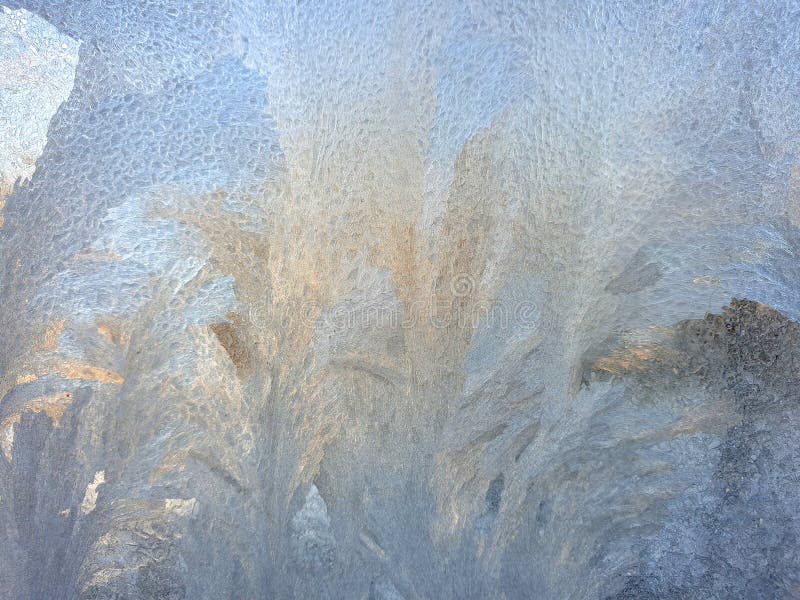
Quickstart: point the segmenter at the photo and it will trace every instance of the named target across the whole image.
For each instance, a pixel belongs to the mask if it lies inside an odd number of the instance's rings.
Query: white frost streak
[[[0,447],[6,459],[9,463],[12,461],[12,453],[14,438],[14,422],[4,425],[0,430]]]
[[[196,502],[195,498],[184,499],[175,498],[165,500],[165,509],[169,512],[175,514],[176,516],[183,517],[191,515],[195,508]]]
[[[95,509],[98,495],[98,491],[97,490],[99,486],[105,483],[105,471],[98,471],[95,475],[93,482],[89,483],[87,486],[83,501],[82,502],[80,508],[82,514],[87,514],[91,512]]]

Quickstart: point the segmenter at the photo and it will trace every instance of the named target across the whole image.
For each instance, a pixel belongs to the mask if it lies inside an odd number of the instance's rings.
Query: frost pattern
[[[0,23],[0,193],[5,199],[0,246],[0,593],[11,598],[275,598],[468,599],[794,598],[800,595],[800,408],[800,265],[800,4],[770,0],[716,2],[374,1],[6,0]]]

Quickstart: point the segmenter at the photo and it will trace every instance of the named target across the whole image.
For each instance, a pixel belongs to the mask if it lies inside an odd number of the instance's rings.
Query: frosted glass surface
[[[675,2],[533,1],[0,0],[0,599],[169,599],[566,600],[800,598],[800,4],[794,0]]]

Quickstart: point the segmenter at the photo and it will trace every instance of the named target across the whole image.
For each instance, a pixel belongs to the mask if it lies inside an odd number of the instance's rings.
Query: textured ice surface
[[[24,10],[13,10],[0,5],[0,110],[0,228],[3,224],[2,211],[5,197],[11,192],[16,181],[29,179],[34,171],[35,162],[47,141],[47,128],[52,116],[71,91],[78,58],[78,43],[36,15]]]
[[[0,44],[0,295],[0,599],[223,598],[514,599],[800,598],[800,4],[792,2],[318,2],[114,0],[1,0]]]

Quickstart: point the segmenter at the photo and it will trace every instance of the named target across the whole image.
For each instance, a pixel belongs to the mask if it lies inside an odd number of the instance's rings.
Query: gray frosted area
[[[800,7],[798,1],[604,2],[520,1],[0,0],[0,498],[0,599],[691,600],[800,598]]]

